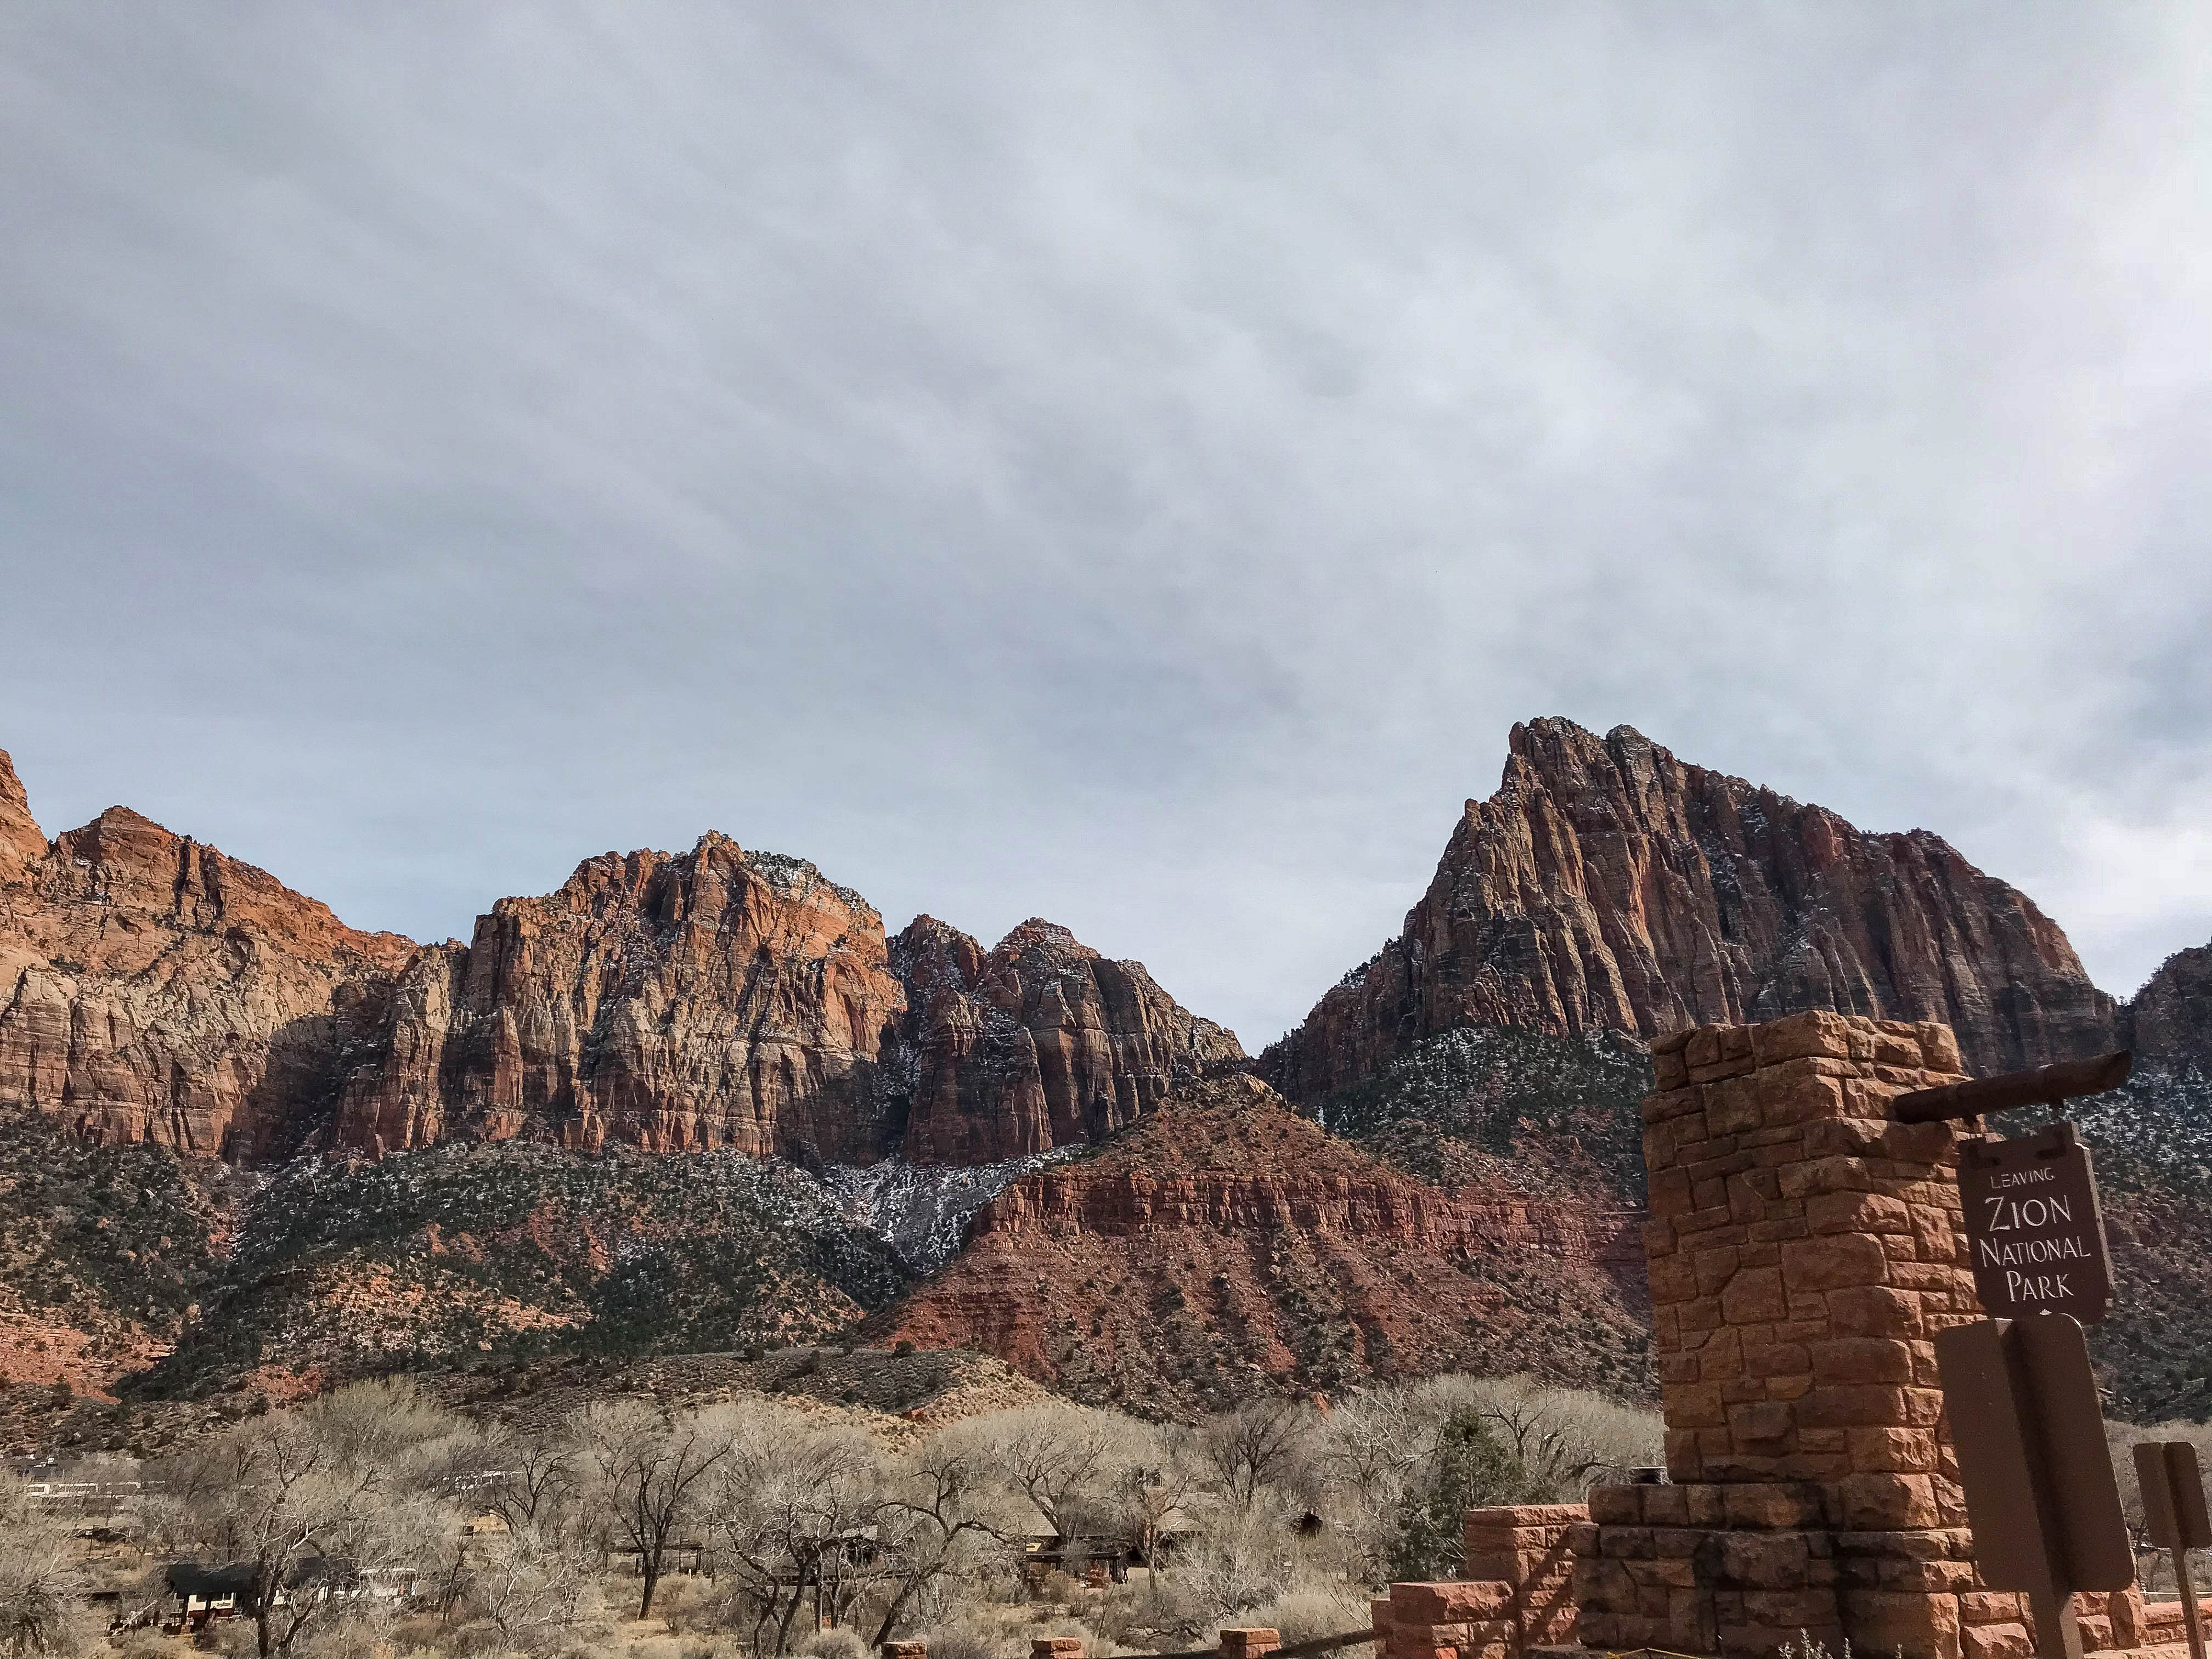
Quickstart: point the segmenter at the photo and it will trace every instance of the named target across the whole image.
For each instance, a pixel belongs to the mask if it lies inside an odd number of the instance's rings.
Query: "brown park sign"
[[[2038,1133],[2007,1139],[1972,1139],[1962,1142],[1960,1181],[1972,1267],[1980,1301],[1988,1316],[2001,1319],[2045,1312],[2069,1314],[2086,1325],[2101,1321],[2110,1310],[2113,1285],[2088,1149],[2076,1139],[2072,1124],[2061,1121]]]

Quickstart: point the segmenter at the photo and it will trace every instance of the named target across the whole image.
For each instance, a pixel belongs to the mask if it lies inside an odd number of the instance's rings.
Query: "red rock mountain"
[[[1078,942],[1066,929],[1036,918],[1024,923],[987,954],[967,935],[923,915],[893,941],[891,958],[911,997],[906,1032],[914,1073],[903,1150],[913,1161],[977,1164],[1099,1138],[1129,1125],[1174,1089],[1244,1056],[1232,1033],[1177,1006],[1137,963],[1111,962]]]
[[[0,1103],[31,1105],[106,1139],[155,1139],[187,1151],[245,1157],[282,1149],[301,1114],[327,1103],[337,1082],[337,1057],[366,1022],[413,945],[398,935],[361,933],[261,871],[117,806],[49,845],[38,829],[9,758],[0,752]]]
[[[1380,954],[1326,994],[1301,1025],[1263,1056],[1262,1072],[1293,1098],[1314,1100],[1366,1077],[1420,1039],[1459,1025],[1507,1025],[1565,1035],[1604,1028],[1648,1038],[1693,1025],[1751,1023],[1814,1007],[1885,1018],[1937,1020],[1954,1027],[1971,1070],[1987,1073],[2083,1054],[2112,1042],[2117,1010],[2091,983],[2062,931],[2019,891],[1979,871],[1932,833],[1864,834],[1831,812],[1683,762],[1625,726],[1601,738],[1568,720],[1547,718],[1514,728],[1502,785],[1487,801],[1468,800],[1427,892]]]
[[[1095,1157],[1024,1176],[985,1207],[960,1258],[873,1327],[924,1346],[975,1346],[1079,1398],[1182,1416],[1245,1398],[1254,1382],[1329,1391],[1367,1376],[1534,1369],[1563,1383],[1647,1390],[1647,1308],[1636,1212],[1615,1205],[1504,1191],[1446,1193],[1370,1158],[1288,1109],[1262,1083],[1241,1074],[1194,1085]]]
[[[471,943],[422,949],[401,974],[372,1058],[348,1078],[335,1128],[339,1145],[382,1152],[426,1145],[453,1133],[499,1140],[521,1135],[592,1149],[611,1140],[668,1152],[732,1146],[760,1156],[806,1148],[831,1159],[868,1159],[883,1142],[888,1102],[880,1049],[906,1005],[903,988],[888,969],[881,917],[855,893],[826,880],[811,863],[750,853],[712,833],[682,856],[645,851],[586,860],[558,891],[544,898],[505,898],[478,920]]]
[[[358,933],[266,874],[118,807],[48,845],[5,753],[0,753],[0,1104],[31,1105],[100,1135],[249,1159],[325,1144],[374,1152],[421,1146],[453,1135],[677,1151],[730,1146],[755,1154],[864,1163],[902,1149],[919,1161],[987,1162],[1116,1129],[1210,1065],[1243,1058],[1233,1036],[1180,1008],[1138,963],[1109,962],[1048,922],[1028,921],[992,951],[932,918],[917,920],[892,949],[877,911],[804,860],[750,851],[712,832],[682,855],[646,851],[586,860],[556,894],[499,901],[463,946]]]

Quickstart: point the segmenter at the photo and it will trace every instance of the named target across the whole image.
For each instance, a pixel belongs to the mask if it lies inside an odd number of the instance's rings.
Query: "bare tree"
[[[462,1501],[498,1518],[512,1532],[555,1528],[569,1516],[580,1489],[580,1448],[574,1436],[567,1432],[524,1433],[503,1428],[483,1430],[463,1448],[450,1468],[449,1480]]]
[[[589,1594],[589,1578],[579,1540],[571,1533],[556,1528],[541,1529],[525,1522],[491,1540],[479,1552],[470,1578],[473,1601],[507,1646],[533,1655],[556,1649],[582,1615]]]
[[[871,1559],[884,1505],[877,1450],[866,1437],[849,1430],[817,1430],[793,1413],[766,1407],[723,1415],[730,1451],[702,1504],[721,1561],[753,1619],[753,1646],[780,1655],[787,1650],[798,1613],[811,1601],[816,1620],[842,1619],[857,1593],[861,1577],[879,1565]]]
[[[637,1556],[642,1581],[638,1618],[647,1618],[672,1550],[694,1517],[708,1476],[730,1455],[731,1442],[725,1428],[705,1415],[693,1413],[673,1419],[641,1401],[590,1406],[576,1419],[575,1429],[588,1502],[617,1544]]]
[[[167,1483],[180,1502],[170,1522],[192,1542],[209,1547],[224,1559],[251,1567],[248,1595],[261,1659],[292,1644],[309,1625],[331,1609],[329,1576],[342,1570],[329,1565],[349,1546],[358,1547],[367,1533],[388,1471],[374,1463],[348,1463],[303,1413],[281,1411],[242,1425],[169,1466]]]
[[[1240,1510],[1250,1510],[1264,1490],[1286,1484],[1296,1471],[1302,1446],[1312,1436],[1312,1408],[1299,1402],[1273,1399],[1251,1401],[1231,1413],[1211,1419],[1199,1431],[1199,1453],[1229,1500]]]
[[[1658,1415],[1590,1392],[1547,1387],[1525,1376],[1484,1380],[1465,1385],[1466,1396],[1484,1419],[1493,1427],[1534,1480],[1561,1498],[1579,1498],[1595,1475],[1657,1462],[1662,1454],[1663,1428]]]
[[[981,1420],[974,1429],[990,1445],[1003,1478],[1011,1483],[1060,1539],[1078,1537],[1085,1522],[1097,1517],[1108,1505],[1117,1431],[1126,1419],[1069,1405],[1055,1403],[1023,1408]]]
[[[0,1654],[14,1659],[67,1652],[74,1646],[72,1624],[81,1584],[70,1556],[69,1528],[44,1514],[13,1474],[0,1469]]]
[[[898,1622],[915,1600],[963,1566],[966,1553],[986,1538],[1006,1543],[1006,1534],[992,1523],[988,1498],[992,1478],[987,1451],[966,1437],[940,1435],[924,1445],[900,1472],[878,1515],[878,1539],[896,1576],[897,1589],[886,1607],[872,1641],[878,1646],[889,1640]]]

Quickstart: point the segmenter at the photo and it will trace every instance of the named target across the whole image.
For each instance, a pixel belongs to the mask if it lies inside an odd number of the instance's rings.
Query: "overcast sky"
[[[50,835],[119,801],[270,869],[358,926],[460,936],[497,896],[548,890],[598,850],[688,847],[704,829],[811,859],[902,923],[923,908],[985,938],[1041,913],[1261,1043],[1399,927],[1467,798],[1495,788],[1512,721],[1553,713],[1650,738],[1880,830],[1932,828],[2057,916],[2106,988],[2125,994],[2170,951],[2212,938],[2212,11],[2202,5],[836,5],[94,6],[15,0],[0,22],[0,728]]]

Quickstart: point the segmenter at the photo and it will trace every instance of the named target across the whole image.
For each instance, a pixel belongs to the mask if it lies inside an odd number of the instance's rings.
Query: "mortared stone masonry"
[[[1654,1043],[1657,1091],[1642,1104],[1651,1207],[1646,1241],[1670,1485],[1598,1487],[1570,1541],[1580,1644],[1614,1651],[1648,1646],[1696,1654],[1771,1655],[1804,1633],[1829,1645],[1920,1659],[2027,1659],[2033,1650],[2019,1598],[1979,1584],[1940,1390],[1932,1338],[1942,1328],[1983,1316],[1972,1280],[1956,1178],[1957,1144],[1978,1124],[1900,1124],[1890,1107],[1898,1094],[1959,1080],[1960,1059],[1948,1028],[1809,1012],[1755,1026],[1704,1028]],[[2090,1650],[2138,1650],[2178,1639],[2180,1605],[2149,1606],[2136,1589],[2076,1598]]]
[[[1919,1659],[1960,1659],[1964,1615],[1959,1597],[1974,1586],[1965,1513],[1944,1431],[1932,1336],[1941,1328],[1980,1315],[1966,1261],[1955,1174],[1958,1126],[1899,1124],[1888,1107],[1896,1094],[1958,1080],[1962,1072],[1951,1032],[1938,1024],[1870,1021],[1816,1011],[1755,1026],[1705,1028],[1654,1043],[1658,1089],[1642,1106],[1651,1208],[1646,1239],[1670,1486],[1598,1488],[1577,1545],[1581,1641],[1596,1648],[1663,1647],[1695,1653],[1768,1654],[1800,1636]]]
[[[1905,1659],[2033,1659],[2021,1598],[1979,1582],[1940,1390],[1933,1337],[1948,1326],[1983,1316],[1969,1268],[1956,1174],[1959,1142],[1978,1124],[1900,1124],[1891,1104],[1898,1095],[1960,1079],[1960,1054],[1948,1027],[1811,1012],[1753,1026],[1706,1027],[1654,1042],[1657,1091],[1642,1104],[1651,1212],[1645,1237],[1670,1484],[1598,1487],[1579,1505],[1471,1510],[1464,1582],[1396,1585],[1373,1608],[1381,1659],[1504,1659],[1641,1650],[1764,1659],[1804,1640]],[[2149,1604],[2136,1589],[2075,1597],[2087,1650],[2145,1659],[2185,1659],[2179,1602]]]

